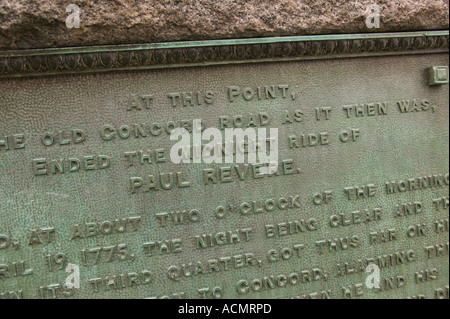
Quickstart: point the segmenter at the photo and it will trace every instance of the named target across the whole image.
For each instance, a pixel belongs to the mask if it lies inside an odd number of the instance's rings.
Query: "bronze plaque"
[[[138,46],[4,52],[0,53],[0,242],[0,298],[440,298],[448,298],[449,266],[449,143],[448,32],[428,33],[283,38]],[[170,152],[176,141],[169,139],[174,128],[184,128],[191,133],[196,119],[202,122],[202,129],[278,128],[278,154],[276,170],[268,174],[261,173],[262,163],[173,163]]]

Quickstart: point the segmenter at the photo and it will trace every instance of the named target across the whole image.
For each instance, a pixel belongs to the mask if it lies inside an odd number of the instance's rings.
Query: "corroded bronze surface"
[[[449,262],[448,208],[449,194],[449,132],[447,32],[430,38],[418,35],[411,40],[392,38],[355,43],[354,53],[348,39],[322,39],[306,43],[305,51],[299,51],[304,43],[293,41],[283,57],[266,48],[267,43],[256,44],[266,52],[236,42],[222,65],[208,49],[169,48],[158,65],[197,63],[195,68],[166,68],[136,71],[157,51],[136,50],[95,52],[91,56],[76,52],[17,56],[18,52],[2,53],[0,91],[0,298],[51,298],[313,298],[448,298]],[[170,161],[170,131],[177,127],[191,128],[194,120],[203,120],[205,128],[279,128],[279,168],[274,175],[260,175],[255,164],[175,164]],[[89,71],[89,63],[98,70],[124,70],[120,72],[13,78],[19,76]],[[380,270],[379,288],[372,288],[370,279]],[[268,54],[264,63],[258,63],[257,54]],[[54,60],[54,73],[48,70]],[[396,42],[402,49],[393,51]],[[126,62],[129,71],[119,65]]]

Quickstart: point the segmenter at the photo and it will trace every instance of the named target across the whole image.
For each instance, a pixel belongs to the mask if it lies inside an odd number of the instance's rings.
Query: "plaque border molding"
[[[79,47],[0,51],[0,78],[24,77],[65,74],[90,73],[117,71],[159,69],[168,68],[191,67],[231,64],[347,58],[355,58],[373,56],[389,56],[419,54],[449,53],[449,30],[429,31],[384,33],[350,34],[301,36],[258,38],[157,43],[147,44],[114,45]]]

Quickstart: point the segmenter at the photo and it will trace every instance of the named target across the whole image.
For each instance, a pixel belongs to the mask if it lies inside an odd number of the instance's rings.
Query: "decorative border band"
[[[441,53],[449,51],[449,31],[430,31],[425,32],[385,33],[283,37],[245,39],[197,41],[145,44],[83,47],[49,49],[0,51],[0,78],[21,77],[77,73],[90,73],[125,70],[154,69],[243,63],[342,58],[393,55]]]

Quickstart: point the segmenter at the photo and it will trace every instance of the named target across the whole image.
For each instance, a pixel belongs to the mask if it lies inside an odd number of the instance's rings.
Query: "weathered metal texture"
[[[0,81],[0,298],[147,298],[164,296],[190,298],[213,297],[234,298],[405,298],[409,297],[448,298],[449,263],[448,228],[449,129],[448,84],[429,83],[430,67],[448,67],[448,32],[399,38],[383,35],[364,36],[365,41],[331,37],[311,42],[309,37],[286,42],[282,39],[233,43],[226,47],[212,43],[186,48],[118,48],[38,51],[2,53],[0,74],[9,78]],[[228,127],[254,126],[279,129],[279,167],[275,176],[261,176],[253,164],[171,164],[169,130],[184,125],[189,127],[196,118],[204,121],[206,127],[220,127],[227,119]],[[140,55],[164,50],[161,69],[72,75],[63,73],[122,69],[116,63],[130,60],[137,69]],[[196,65],[217,63],[213,50],[231,49],[239,58],[224,58],[225,65],[208,65],[193,68],[162,68],[169,66],[186,66],[191,52],[212,52],[205,60],[196,60]],[[312,46],[302,61],[277,61],[281,56],[262,48]],[[371,262],[380,267],[380,289],[368,288],[366,268]],[[79,267],[80,288],[67,288],[67,277],[77,278],[75,268]],[[51,73],[62,75],[43,77],[10,78]],[[157,187],[151,187],[149,175],[155,176]],[[348,43],[358,43],[354,55]],[[169,172],[173,177],[173,185],[169,184]],[[95,59],[85,65],[87,57]],[[150,154],[151,164],[144,156]]]
[[[320,59],[328,59],[388,55],[406,55],[422,53],[429,53],[448,52],[449,40],[447,31],[428,31],[426,32],[402,32],[392,33],[302,36],[206,41],[174,42],[150,44],[106,46],[70,48],[0,51],[0,77],[17,77],[58,74],[105,72],[123,70],[152,69],[187,67],[214,65]]]

